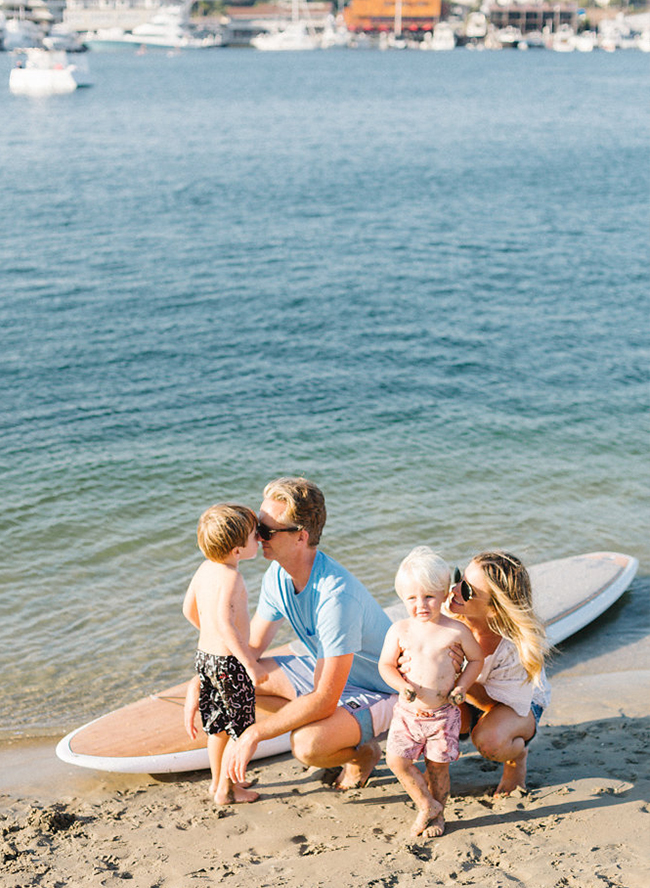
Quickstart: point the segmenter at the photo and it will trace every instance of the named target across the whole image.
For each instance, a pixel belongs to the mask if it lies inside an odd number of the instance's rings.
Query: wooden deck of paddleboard
[[[106,715],[87,725],[85,729],[72,737],[69,744],[70,751],[75,754],[103,757],[115,757],[151,756],[184,752],[205,747],[207,738],[200,729],[195,740],[191,740],[184,729],[183,708],[188,681],[158,693],[144,698]]]

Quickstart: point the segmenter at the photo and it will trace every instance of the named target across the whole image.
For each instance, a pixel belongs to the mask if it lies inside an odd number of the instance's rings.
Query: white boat
[[[650,29],[644,29],[636,38],[636,47],[641,51],[648,53],[650,52]]]
[[[301,15],[300,0],[292,0],[292,13],[291,20],[285,24],[278,24],[269,31],[261,33],[251,38],[250,44],[257,50],[266,51],[306,51],[320,48],[320,42],[316,34],[306,6],[306,16]]]
[[[420,46],[421,50],[442,51],[449,51],[454,49],[456,45],[456,38],[452,27],[448,22],[442,21],[436,24],[432,32],[426,32]]]
[[[563,24],[559,28],[552,36],[551,45],[551,49],[556,52],[573,52],[575,49],[575,33],[569,25]]]
[[[577,52],[592,52],[596,45],[597,40],[595,32],[588,30],[586,30],[575,35],[574,40],[574,47]]]
[[[62,23],[52,25],[48,34],[42,40],[42,44],[46,49],[55,50],[61,50],[65,52],[84,52],[87,48],[77,33]]]
[[[36,47],[40,46],[44,31],[37,23],[31,20],[23,18],[8,18],[4,23],[4,30],[3,49],[9,52],[22,49]]]
[[[87,35],[85,41],[92,49],[103,49],[125,47],[147,47],[173,50],[217,47],[222,45],[222,35],[218,33],[199,33],[190,26],[189,5],[185,4],[164,6],[148,21],[135,27],[130,31],[114,28]]]
[[[465,35],[468,40],[477,40],[484,39],[487,33],[488,22],[486,16],[483,12],[474,11],[469,13],[465,26]]]
[[[48,50],[43,48],[28,48],[16,53],[18,57],[16,64],[10,72],[9,87],[12,93],[18,95],[41,96],[72,93],[79,87],[91,85],[86,66],[70,62],[65,52]]]
[[[498,30],[496,36],[501,48],[518,48],[519,43],[523,40],[522,30],[510,25]]]

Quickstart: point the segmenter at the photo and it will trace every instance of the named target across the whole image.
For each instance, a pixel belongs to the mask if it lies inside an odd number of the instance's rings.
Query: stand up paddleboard
[[[151,695],[99,718],[71,732],[58,743],[56,753],[64,762],[97,770],[127,773],[166,773],[205,769],[209,767],[205,736],[201,730],[195,741],[190,740],[184,729],[183,707],[188,681],[156,694]],[[530,570],[535,609],[546,625],[549,641],[558,644],[593,621],[618,599],[629,586],[638,568],[638,559],[623,554],[604,552],[563,558],[533,566]],[[260,743],[253,758],[258,760],[290,751],[290,735],[286,734]],[[385,609],[394,621],[405,616],[401,603]]]

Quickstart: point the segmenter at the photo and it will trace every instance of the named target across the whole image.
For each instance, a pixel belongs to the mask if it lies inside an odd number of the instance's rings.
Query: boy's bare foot
[[[259,799],[259,793],[247,789],[240,785],[235,784],[230,790],[225,792],[217,791],[214,796],[214,801],[216,805],[224,805],[238,803],[252,803]]]
[[[495,795],[508,795],[518,787],[525,790],[526,786],[527,758],[528,750],[524,749],[523,753],[517,759],[505,762],[501,779],[495,791]]]
[[[342,770],[334,785],[336,790],[343,791],[358,788],[362,788],[366,785],[371,774],[382,755],[378,742],[374,739],[358,747],[354,758],[343,766]]]
[[[444,831],[444,827],[443,808],[437,801],[433,800],[431,806],[424,810],[419,811],[411,829],[411,835],[414,837],[421,836],[424,838],[429,838],[441,836]]]

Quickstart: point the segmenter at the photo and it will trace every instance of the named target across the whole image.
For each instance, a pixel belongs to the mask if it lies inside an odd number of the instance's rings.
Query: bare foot
[[[371,774],[382,755],[378,742],[374,739],[356,748],[354,758],[344,766],[334,785],[336,790],[343,791],[358,788],[362,788],[366,785]]]
[[[507,761],[504,764],[502,777],[495,791],[495,795],[508,795],[518,787],[525,790],[526,786],[527,758],[528,752],[526,748],[521,756],[515,760]]]
[[[437,801],[433,800],[431,804],[427,809],[419,811],[417,816],[411,828],[411,835],[414,837],[421,836],[425,838],[437,837],[443,834],[444,830],[444,820],[442,814],[443,808]]]
[[[214,801],[216,805],[224,805],[236,803],[252,803],[259,799],[259,793],[246,789],[240,785],[234,785],[229,791],[223,792],[217,791],[214,796]]]
[[[215,781],[211,782],[208,790],[208,794],[213,798],[217,792],[218,786]],[[252,785],[252,781],[243,781],[238,785],[244,788],[248,788]]]

